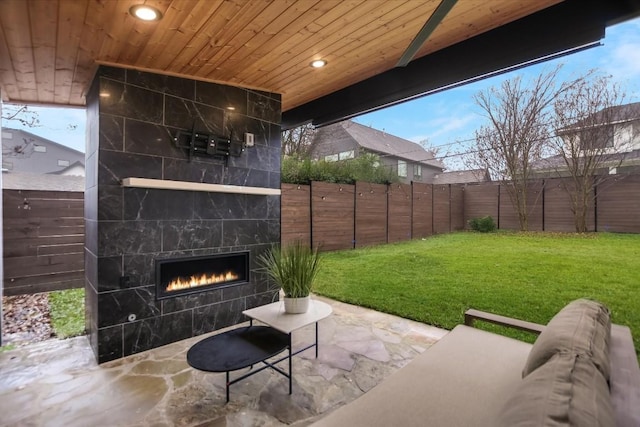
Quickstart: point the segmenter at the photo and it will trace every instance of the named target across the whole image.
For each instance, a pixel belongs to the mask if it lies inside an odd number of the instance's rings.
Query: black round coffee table
[[[192,346],[187,353],[187,363],[195,369],[211,372],[226,372],[226,393],[227,403],[229,399],[229,386],[267,368],[271,368],[288,377],[290,375],[274,365],[287,358],[286,357],[272,363],[266,361],[271,358],[286,350],[290,345],[290,336],[267,326],[251,326],[244,328],[239,328],[206,338]],[[229,372],[252,366],[261,362],[265,365],[229,382]]]

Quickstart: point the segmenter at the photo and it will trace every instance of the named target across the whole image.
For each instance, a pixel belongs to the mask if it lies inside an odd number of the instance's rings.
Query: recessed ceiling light
[[[227,108],[227,110],[234,111],[235,109],[235,107],[233,106],[229,106],[225,108]]]
[[[320,60],[315,60],[311,62],[310,66],[314,68],[320,68],[324,67],[327,63],[327,61],[322,59],[318,59]]]
[[[162,13],[157,9],[148,5],[144,5],[140,4],[141,5],[135,5],[130,8],[129,11],[131,15],[139,19],[146,21],[156,21],[162,19]]]

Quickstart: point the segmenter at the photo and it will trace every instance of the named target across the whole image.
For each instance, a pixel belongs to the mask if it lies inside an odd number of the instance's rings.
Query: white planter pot
[[[289,298],[285,297],[284,300],[285,313],[294,314],[299,314],[306,313],[309,306],[310,296],[305,297],[297,298]]]

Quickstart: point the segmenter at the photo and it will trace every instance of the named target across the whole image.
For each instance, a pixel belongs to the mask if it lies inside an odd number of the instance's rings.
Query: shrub
[[[484,216],[486,217],[474,218],[468,221],[469,227],[473,230],[481,232],[490,232],[495,231],[497,227],[494,219],[490,216]]]
[[[327,162],[323,160],[315,161],[307,159],[299,159],[292,157],[285,157],[282,162],[281,171],[281,179],[283,183],[298,184],[308,184],[312,181],[347,184],[353,184],[357,181],[385,184],[399,181],[397,175],[391,170],[379,162],[378,156],[371,154],[364,154],[355,159],[335,162]]]

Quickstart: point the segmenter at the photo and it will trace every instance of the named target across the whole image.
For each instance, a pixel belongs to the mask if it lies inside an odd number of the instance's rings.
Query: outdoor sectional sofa
[[[629,328],[611,324],[609,310],[600,303],[583,299],[568,304],[545,326],[473,310],[466,311],[465,325],[460,325],[404,367],[354,401],[338,409],[312,425],[316,427],[335,426],[440,426],[446,427],[467,426],[601,426],[640,427],[640,371]],[[533,345],[472,327],[475,318],[540,334]]]

